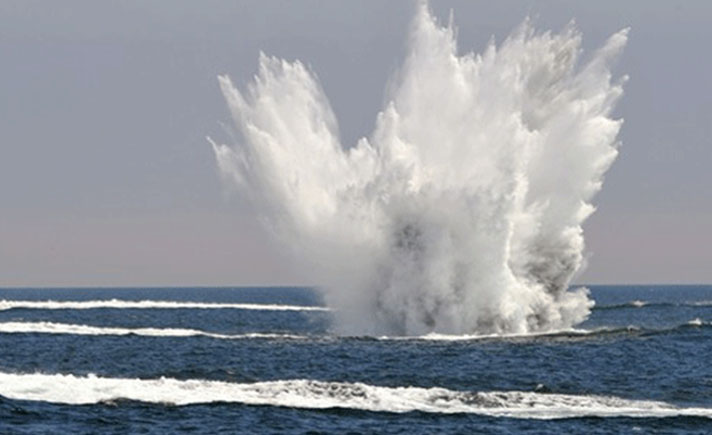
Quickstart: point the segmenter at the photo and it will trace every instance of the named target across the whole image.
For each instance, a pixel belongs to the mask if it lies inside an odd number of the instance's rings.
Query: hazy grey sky
[[[129,285],[260,285],[300,283],[299,272],[291,269],[241,201],[225,194],[206,135],[225,139],[220,123],[230,119],[215,76],[227,72],[238,85],[244,85],[256,72],[258,51],[308,63],[318,75],[339,120],[343,142],[352,143],[371,132],[387,81],[402,57],[414,3],[390,1],[61,1],[0,1],[0,286]],[[616,73],[631,75],[617,114],[625,118],[621,152],[595,202],[599,211],[585,224],[590,266],[577,281],[589,283],[712,283],[712,56],[712,1],[432,1],[431,6],[443,20],[454,9],[461,51],[482,50],[492,34],[500,42],[528,14],[540,29],[560,30],[572,17],[583,32],[585,49],[597,48],[612,32],[631,26],[630,40]]]

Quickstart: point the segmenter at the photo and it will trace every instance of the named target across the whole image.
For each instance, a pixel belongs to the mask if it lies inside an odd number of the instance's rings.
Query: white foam
[[[591,416],[606,417],[650,417],[695,416],[712,418],[712,408],[681,408],[664,402],[641,400],[631,400],[607,396],[554,394],[513,391],[491,392],[470,392],[449,390],[444,388],[386,387],[355,383],[327,382],[308,380],[289,380],[249,383],[237,383],[202,380],[181,380],[169,378],[151,379],[131,379],[53,374],[26,374],[0,373],[0,395],[13,399],[78,405],[91,404],[122,399],[161,404],[184,405],[219,402],[315,409],[339,408],[398,413],[417,411],[432,413],[470,413],[501,417],[551,419]]]
[[[304,335],[271,333],[221,334],[192,329],[176,328],[132,328],[110,327],[48,322],[14,322],[0,322],[0,333],[32,333],[82,335],[129,335],[163,337],[179,337],[202,336],[223,339],[248,339],[252,338],[275,339],[309,339],[314,337]],[[383,341],[443,341],[447,342],[460,341],[474,341],[488,339],[527,338],[553,336],[561,334],[579,335],[584,336],[609,331],[608,327],[594,330],[574,329],[536,333],[512,334],[492,334],[480,335],[472,334],[456,335],[432,333],[420,336],[381,336],[376,339]],[[700,319],[694,319],[687,324],[702,325],[694,322]],[[360,336],[345,336],[344,338],[363,338]],[[638,329],[629,326],[629,330]],[[331,336],[320,336],[323,338]]]
[[[15,308],[52,310],[71,309],[75,310],[105,308],[122,309],[229,309],[252,310],[283,311],[328,311],[327,307],[313,306],[287,305],[271,304],[235,303],[215,303],[178,301],[141,300],[137,301],[114,299],[106,300],[62,301],[46,300],[42,301],[20,300],[0,300],[0,310],[7,310]]]
[[[132,328],[104,327],[76,324],[71,324],[48,322],[1,322],[0,327],[0,333],[31,333],[85,335],[132,335],[158,337],[183,337],[202,336],[223,339],[248,339],[253,338],[276,339],[307,339],[307,336],[290,334],[268,333],[221,334],[192,329],[176,328]]]
[[[561,334],[582,335],[594,334],[602,330],[589,330],[573,328],[566,329],[536,332],[502,334],[495,333],[491,334],[450,334],[430,333],[419,336],[381,336],[377,338],[380,340],[412,340],[435,341],[472,341],[489,339],[525,338],[547,336],[553,336]]]
[[[634,300],[630,302],[629,301],[629,305],[635,307],[640,308],[645,306],[648,305],[648,302],[641,300]]]
[[[712,324],[712,323],[703,321],[703,320],[698,317],[699,318],[695,318],[687,322],[687,325],[694,326],[704,326]]]

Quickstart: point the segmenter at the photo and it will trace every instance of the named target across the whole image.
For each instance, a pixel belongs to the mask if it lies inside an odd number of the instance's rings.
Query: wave
[[[378,340],[395,340],[399,341],[404,340],[439,341],[471,341],[491,339],[529,338],[565,335],[587,335],[597,332],[593,331],[580,329],[566,329],[552,332],[531,332],[518,334],[514,333],[500,334],[453,334],[431,333],[419,336],[382,336],[375,338]]]
[[[689,321],[684,325],[681,326],[691,326],[695,327],[712,326],[712,322],[703,321],[703,320],[698,317]]]
[[[30,333],[53,334],[88,335],[131,335],[157,337],[190,337],[201,336],[222,339],[308,339],[308,336],[291,334],[267,333],[222,334],[192,329],[174,328],[134,328],[102,327],[86,325],[48,322],[1,322],[0,327],[0,333]]]
[[[604,327],[593,329],[571,329],[543,332],[512,334],[467,334],[457,335],[434,333],[418,336],[381,336],[374,339],[378,340],[387,340],[402,341],[409,340],[432,341],[467,341],[490,340],[545,339],[590,338],[598,338],[607,336],[630,335],[650,336],[675,332],[686,330],[703,328],[712,326],[712,322],[703,320],[699,318],[694,318],[688,322],[670,327],[657,329],[653,328],[646,328],[632,325],[620,327]]]
[[[688,331],[694,329],[706,328],[712,326],[712,322],[704,321],[699,318],[695,318],[685,323],[662,328],[650,328],[631,325],[623,327],[604,327],[591,330],[587,330],[565,331],[542,335],[546,337],[573,337],[582,336],[594,338],[608,336],[624,335],[633,336],[644,336],[644,337]]]
[[[280,339],[299,340],[333,338],[339,338],[338,336],[324,335],[304,335],[277,333],[262,333],[256,332],[240,334],[223,334],[193,329],[179,328],[130,328],[97,326],[49,322],[14,322],[0,322],[0,334],[12,334],[23,333],[81,335],[104,335],[115,336],[130,335],[156,337],[191,337],[200,336],[221,339]],[[571,329],[548,332],[513,334],[488,334],[484,335],[468,334],[459,335],[432,333],[420,336],[382,336],[378,337],[360,336],[341,336],[344,340],[410,341],[441,341],[445,342],[490,340],[573,339],[599,338],[609,336],[649,336],[712,326],[712,322],[695,318],[685,323],[664,329],[648,329],[635,326],[617,327],[605,327],[591,330],[581,329]]]
[[[303,379],[245,383],[202,380],[106,378],[93,375],[79,376],[68,374],[28,374],[0,373],[0,395],[12,399],[78,405],[109,403],[120,400],[126,400],[179,406],[212,403],[236,403],[248,405],[276,406],[307,409],[327,409],[338,408],[390,413],[421,412],[446,414],[467,413],[499,417],[542,419],[553,419],[583,417],[663,417],[690,416],[712,418],[712,408],[682,407],[659,401],[625,399],[611,396],[579,395],[513,391],[474,392],[449,390],[444,388],[396,387],[375,386],[361,383],[327,382]]]
[[[78,310],[103,308],[126,309],[229,309],[252,310],[283,311],[329,311],[328,307],[316,306],[266,304],[240,303],[216,303],[181,301],[141,300],[137,301],[116,299],[77,301],[61,301],[47,300],[41,301],[19,300],[4,300],[0,301],[0,311],[14,309],[32,309],[55,310],[73,309]]]
[[[111,308],[118,309],[229,309],[252,310],[283,311],[331,311],[329,307],[319,306],[270,304],[240,303],[217,303],[184,301],[140,300],[136,301],[132,300],[110,299],[104,300],[66,301],[44,300],[39,301],[29,300],[15,300],[1,299],[0,304],[0,311],[15,309],[42,309],[46,310]],[[676,303],[670,302],[652,302],[641,300],[632,300],[624,303],[605,305],[594,305],[593,310],[603,310],[652,307],[712,307],[712,301],[708,300]]]
[[[514,334],[463,334],[459,335],[453,334],[449,334],[431,333],[419,336],[383,336],[374,338],[380,341],[439,341],[448,342],[471,341],[494,340],[514,340],[570,338],[585,337],[592,337],[604,335],[618,334],[622,334],[640,331],[640,328],[631,326],[623,328],[602,328],[594,330],[574,329],[569,329],[556,331]]]
[[[595,305],[593,309],[598,310],[624,309],[631,308],[664,307],[712,307],[712,301],[697,301],[675,302],[653,302],[641,300],[632,300],[624,303],[605,305]]]

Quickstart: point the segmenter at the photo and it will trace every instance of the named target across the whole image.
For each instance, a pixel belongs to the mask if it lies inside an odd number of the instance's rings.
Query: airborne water
[[[626,77],[613,81],[610,68],[627,41],[627,29],[613,35],[601,48],[582,61],[581,35],[571,24],[559,33],[537,32],[527,20],[498,46],[493,41],[482,54],[459,53],[454,25],[440,25],[423,2],[413,20],[408,41],[408,51],[372,133],[354,145],[340,143],[337,122],[314,73],[299,61],[291,62],[260,54],[259,72],[245,91],[238,90],[226,75],[218,79],[238,130],[237,143],[222,146],[212,141],[222,175],[246,197],[285,249],[293,252],[311,281],[318,284],[336,315],[335,327],[342,334],[419,335],[431,332],[453,334],[504,334],[566,330],[588,318],[592,304],[586,289],[568,289],[572,279],[582,265],[584,242],[581,224],[594,211],[591,201],[617,154],[617,137],[622,121],[610,117]]]
[[[712,432],[712,286],[592,286],[590,292],[568,288],[581,263],[584,245],[581,224],[592,211],[591,201],[615,155],[621,121],[610,118],[623,81],[611,82],[610,64],[626,42],[625,30],[581,63],[580,34],[571,26],[558,34],[535,32],[527,21],[498,47],[493,44],[481,55],[458,53],[453,25],[439,26],[423,4],[413,22],[407,56],[372,134],[350,147],[339,143],[337,123],[313,73],[301,63],[260,56],[260,74],[243,94],[224,76],[219,80],[242,137],[234,145],[213,144],[223,176],[248,196],[285,248],[295,252],[322,287],[319,292],[304,288],[0,289],[0,434],[247,433],[708,433]]]

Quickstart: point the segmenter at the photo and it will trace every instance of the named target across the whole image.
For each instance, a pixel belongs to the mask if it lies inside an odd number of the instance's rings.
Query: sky
[[[407,1],[122,1],[0,1],[0,287],[65,286],[215,286],[308,284],[259,224],[248,204],[223,186],[206,135],[227,141],[222,125],[230,123],[228,110],[218,87],[217,74],[227,74],[242,87],[255,75],[259,52],[305,62],[317,74],[338,119],[343,143],[352,144],[371,132],[389,79],[405,54],[406,36],[416,3]],[[483,50],[491,36],[500,42],[528,15],[540,30],[559,30],[573,18],[583,34],[585,51],[597,48],[612,33],[630,26],[630,40],[614,74],[631,76],[615,115],[624,118],[620,153],[594,202],[598,211],[585,223],[588,263],[577,283],[712,283],[712,58],[709,54],[712,31],[712,1],[431,1],[431,9],[444,21],[453,9],[462,52]]]

